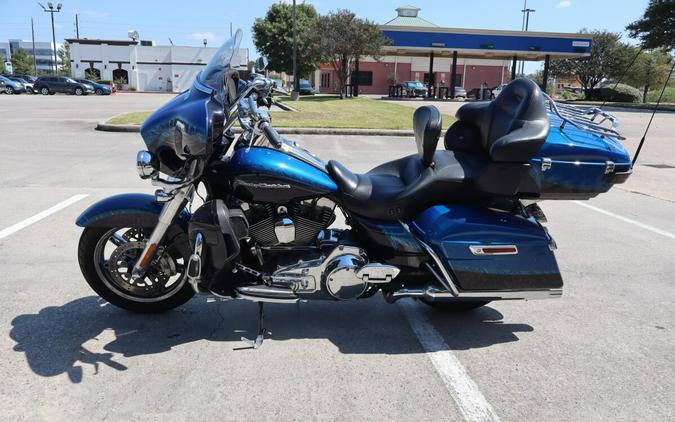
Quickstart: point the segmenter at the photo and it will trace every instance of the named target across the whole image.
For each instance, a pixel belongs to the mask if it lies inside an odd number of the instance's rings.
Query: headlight
[[[155,156],[151,153],[147,151],[138,151],[136,161],[138,175],[142,179],[147,179],[157,175],[158,174],[157,165],[157,160]]]

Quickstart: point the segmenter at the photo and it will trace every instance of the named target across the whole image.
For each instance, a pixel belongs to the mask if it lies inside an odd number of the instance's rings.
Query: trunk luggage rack
[[[619,120],[614,116],[604,111],[597,107],[583,107],[555,102],[549,95],[543,94],[547,100],[547,105],[550,111],[561,119],[560,129],[564,129],[565,125],[568,123],[579,129],[602,137],[609,136],[622,140],[627,139],[618,131]]]

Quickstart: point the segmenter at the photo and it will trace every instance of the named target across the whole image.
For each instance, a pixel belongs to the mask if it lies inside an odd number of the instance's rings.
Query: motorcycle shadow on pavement
[[[28,364],[32,371],[39,376],[50,377],[66,373],[72,383],[80,383],[83,378],[83,366],[91,365],[96,375],[101,364],[121,372],[129,368],[119,361],[119,354],[126,358],[167,352],[176,346],[198,341],[231,342],[234,351],[242,348],[241,336],[254,338],[257,330],[257,304],[241,301],[210,301],[203,297],[197,297],[178,309],[158,315],[144,315],[127,312],[108,304],[94,295],[74,300],[63,305],[46,307],[37,313],[17,316],[12,322],[10,337],[16,343],[13,350],[24,353]],[[372,299],[355,302],[314,302],[295,305],[269,304],[265,305],[265,325],[272,333],[268,341],[279,341],[299,339],[327,339],[337,346],[342,354],[411,354],[424,352],[398,306],[385,304],[382,300]],[[496,344],[518,341],[516,333],[534,331],[528,324],[502,324],[503,315],[493,308],[488,307],[464,313],[443,314],[420,305],[452,351],[486,347]],[[236,353],[257,353],[256,350]],[[266,343],[263,348],[273,346]]]

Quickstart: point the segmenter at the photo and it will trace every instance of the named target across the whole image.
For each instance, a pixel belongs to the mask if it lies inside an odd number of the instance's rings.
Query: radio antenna
[[[668,75],[668,76],[665,80],[660,94],[652,112],[650,119],[645,129],[645,131],[632,160],[632,166],[634,166],[640,153],[655,114],[659,106],[665,91],[665,90],[675,68],[675,58],[670,57],[672,61],[673,59],[673,64]]]

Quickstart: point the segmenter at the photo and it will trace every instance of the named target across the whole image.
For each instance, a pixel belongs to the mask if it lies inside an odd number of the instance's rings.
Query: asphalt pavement
[[[153,186],[137,177],[134,164],[135,152],[144,146],[138,134],[96,132],[94,123],[118,112],[151,109],[168,100],[167,95],[131,94],[108,97],[40,96],[0,96],[0,267],[0,333],[0,420],[110,420],[341,420],[666,421],[675,419],[675,156],[672,138],[675,114],[659,114],[640,164],[628,184],[588,202],[550,201],[541,204],[558,245],[557,256],[565,284],[561,300],[495,302],[479,310],[462,314],[442,314],[410,300],[391,306],[380,297],[354,302],[322,302],[267,306],[267,326],[273,333],[260,350],[244,349],[240,336],[253,336],[256,328],[256,304],[240,301],[216,301],[199,296],[178,309],[161,315],[133,315],[102,302],[87,286],[79,271],[76,248],[81,229],[73,224],[78,214],[94,201],[121,192],[153,192]],[[364,171],[382,162],[415,152],[413,141],[407,138],[298,136],[294,139],[326,159],[337,159],[355,171]],[[634,148],[646,121],[644,112],[620,112],[630,148]]]

